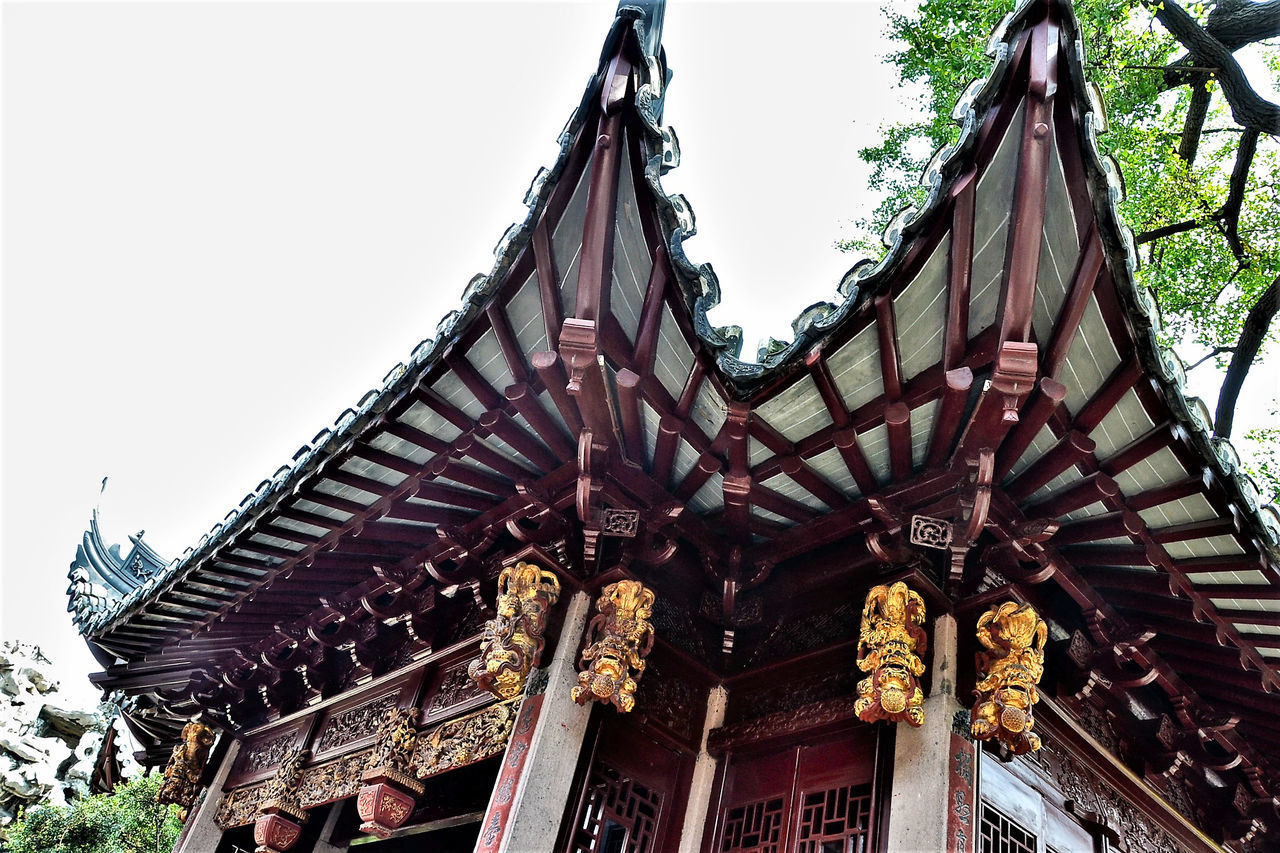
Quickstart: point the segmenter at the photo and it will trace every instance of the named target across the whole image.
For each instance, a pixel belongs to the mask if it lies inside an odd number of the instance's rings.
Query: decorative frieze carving
[[[310,756],[310,750],[296,746],[285,756],[272,779],[266,785],[259,814],[254,823],[254,839],[258,846],[255,853],[284,853],[296,843],[302,832],[302,826],[309,817],[300,800],[299,791],[304,764]]]
[[[297,788],[298,801],[304,810],[340,799],[355,796],[361,787],[361,777],[372,750],[363,750],[324,764],[303,769]],[[216,825],[224,829],[252,823],[266,800],[267,782],[227,792],[222,799],[215,816]]]
[[[418,737],[413,762],[419,780],[482,760],[500,752],[505,748],[520,701],[519,697],[487,707],[457,719],[439,725],[429,733]]]
[[[1034,724],[1031,707],[1039,700],[1038,683],[1043,672],[1044,656],[1043,648],[1047,638],[1047,626],[1031,606],[1010,601],[993,607],[981,616],[977,624],[977,637],[983,648],[976,656],[979,679],[975,692],[977,697],[971,713],[971,731],[978,740],[999,739],[1017,756],[1040,747],[1040,737],[1031,730]]]
[[[362,820],[361,831],[385,838],[406,821],[414,808],[416,796],[423,793],[424,787],[412,774],[412,761],[417,741],[416,723],[419,713],[419,709],[397,709],[393,708],[380,724],[375,745],[366,762],[366,768],[361,777],[363,784],[357,796],[357,811]]]
[[[649,621],[655,601],[655,594],[637,581],[625,580],[605,586],[597,602],[598,613],[592,620],[587,629],[587,645],[582,654],[583,669],[578,676],[579,684],[572,689],[571,698],[580,705],[592,700],[611,704],[624,713],[631,711],[635,703],[635,691],[645,668],[644,658],[652,648],[654,641],[653,628]]]
[[[177,804],[180,808],[179,817],[184,823],[188,815],[188,809],[194,804],[200,789],[200,779],[205,767],[214,738],[214,731],[208,726],[199,722],[189,722],[183,727],[180,745],[175,747],[164,772],[163,781],[155,799],[159,804]]]
[[[560,585],[556,575],[530,563],[520,562],[504,569],[498,578],[497,615],[485,625],[479,658],[471,663],[468,673],[481,687],[501,699],[510,699],[520,694],[530,670],[538,664],[543,646],[548,611],[559,598]]]
[[[949,549],[953,537],[951,524],[947,520],[915,515],[911,520],[909,535],[910,544],[936,549],[943,550]]]
[[[708,750],[715,755],[742,746],[793,734],[820,726],[856,718],[856,697],[848,696],[815,703],[792,710],[777,713],[764,717],[715,729],[709,733]]]
[[[1085,823],[1094,825],[1106,831],[1114,841],[1123,841],[1129,853],[1179,853],[1180,847],[1170,834],[1130,802],[1112,785],[1106,783],[1080,762],[1064,752],[1053,750],[1056,784],[1066,799],[1068,809]]]
[[[925,606],[922,597],[901,581],[888,586],[876,586],[868,592],[863,610],[858,649],[858,668],[869,676],[858,683],[859,698],[855,706],[858,717],[867,723],[879,720],[902,722],[918,727],[924,722],[923,695],[918,679],[926,667],[918,655],[926,650],[927,638],[921,625],[925,618]]]
[[[361,778],[369,756],[369,751],[361,751],[333,761],[304,770],[298,788],[298,800],[304,808],[311,809],[318,805],[353,796],[359,791]]]
[[[601,510],[599,527],[602,534],[606,536],[629,538],[634,538],[639,533],[640,514],[639,510],[629,509],[605,508]]]
[[[319,737],[315,752],[324,753],[374,734],[380,722],[397,704],[397,696],[393,694],[383,696],[337,714],[330,718],[325,724]]]
[[[243,766],[246,774],[253,775],[278,767],[297,739],[297,734],[294,730],[270,740],[250,746],[245,755]]]
[[[288,752],[281,762],[274,776],[267,782],[261,811],[268,813],[282,812],[305,822],[307,815],[299,797],[299,787],[302,777],[304,764],[311,754],[309,748],[295,747]]]

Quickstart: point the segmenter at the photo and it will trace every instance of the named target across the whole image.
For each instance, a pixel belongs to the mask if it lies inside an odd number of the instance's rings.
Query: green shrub
[[[6,853],[167,853],[172,850],[181,829],[174,807],[157,805],[155,798],[161,782],[161,775],[155,774],[123,783],[110,794],[95,795],[77,800],[67,807],[40,806],[24,811],[10,828],[7,840],[0,845]]]

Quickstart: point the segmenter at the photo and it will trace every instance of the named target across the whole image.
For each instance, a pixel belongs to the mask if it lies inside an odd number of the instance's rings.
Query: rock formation
[[[58,694],[58,683],[46,675],[51,663],[36,646],[24,643],[0,642],[0,841],[21,808],[43,803],[59,805],[93,792],[95,771],[100,757],[116,761],[115,755],[101,756],[114,714],[110,705],[92,709],[73,707]]]

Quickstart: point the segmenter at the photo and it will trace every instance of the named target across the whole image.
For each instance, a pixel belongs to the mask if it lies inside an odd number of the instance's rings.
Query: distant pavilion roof
[[[1096,90],[1086,82],[1079,26],[1065,0],[1027,0],[1003,21],[989,41],[993,72],[969,87],[952,115],[962,128],[958,143],[937,153],[924,176],[926,204],[897,216],[885,234],[886,256],[855,265],[839,284],[840,301],[812,304],[794,321],[795,340],[767,345],[754,363],[740,359],[741,331],[709,323],[721,289],[712,267],[689,260],[684,245],[697,231],[689,202],[664,190],[661,177],[681,159],[676,135],[661,120],[667,73],[658,37],[660,6],[623,4],[609,34],[597,72],[560,138],[560,155],[528,189],[528,215],[502,236],[490,274],[475,277],[436,333],[173,563],[155,560],[150,581],[117,587],[73,566],[72,608],[83,635],[119,659],[97,682],[152,698],[146,727],[157,743],[175,733],[182,715],[223,706],[225,689],[208,678],[218,668],[250,672],[287,644],[306,644],[316,601],[348,620],[370,619],[367,597],[389,587],[387,566],[427,565],[440,583],[458,574],[487,534],[535,510],[547,519],[575,513],[584,525],[602,505],[637,506],[654,544],[684,542],[740,573],[712,579],[741,592],[773,569],[843,537],[884,535],[885,503],[964,524],[974,518],[972,504],[937,499],[966,490],[965,458],[986,458],[991,506],[971,537],[993,536],[1041,569],[1019,574],[1019,559],[1001,567],[1012,584],[1053,584],[1102,619],[1152,626],[1158,636],[1135,643],[1136,657],[1165,692],[1250,708],[1242,727],[1260,748],[1223,733],[1233,749],[1276,759],[1280,722],[1266,710],[1280,679],[1280,644],[1263,632],[1280,625],[1280,514],[1263,504],[1229,442],[1214,439],[1206,406],[1185,394],[1182,364],[1159,345],[1156,303],[1135,281],[1132,237],[1116,210],[1123,188],[1117,167],[1096,145],[1106,123]],[[796,567],[787,590],[792,602],[829,593],[817,571]],[[583,430],[613,441],[619,465],[595,471]],[[1053,520],[1053,535],[1040,540],[1020,534],[1040,520]]]

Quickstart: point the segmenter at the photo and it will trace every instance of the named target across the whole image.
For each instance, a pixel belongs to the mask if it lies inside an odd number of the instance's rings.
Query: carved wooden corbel
[[[869,675],[859,683],[855,713],[864,722],[878,721],[903,722],[918,727],[924,723],[923,696],[918,679],[926,669],[919,656],[927,648],[927,638],[921,625],[925,618],[925,605],[920,595],[900,581],[889,586],[875,586],[867,595],[862,615],[858,651],[858,668]]]
[[[202,722],[189,722],[183,727],[180,745],[175,747],[163,775],[163,780],[156,797],[157,803],[179,805],[179,819],[185,823],[190,807],[194,804],[200,789],[200,779],[206,765],[210,749],[214,741],[214,731]]]
[[[990,608],[978,619],[976,635],[984,650],[978,653],[976,662],[979,679],[975,690],[976,700],[971,712],[971,733],[978,740],[997,739],[1017,755],[1040,749],[1040,737],[1031,731],[1034,724],[1032,707],[1039,699],[1038,684],[1043,672],[1045,643],[1047,639],[1047,626],[1031,606],[1012,600]]]
[[[415,776],[412,762],[417,743],[416,723],[420,712],[418,708],[392,708],[379,725],[374,746],[365,763],[365,769],[361,777],[362,786],[357,795],[357,810],[362,822],[359,830],[385,839],[406,821],[414,809],[416,796],[420,796],[426,788]]]
[[[254,826],[254,839],[257,846],[256,853],[283,853],[295,845],[302,833],[302,825],[308,821],[308,814],[301,804],[298,791],[304,764],[310,756],[310,749],[295,747],[282,760],[274,776],[267,784]]]
[[[587,629],[587,645],[582,654],[583,670],[579,673],[578,684],[571,691],[571,698],[580,705],[592,700],[611,704],[624,713],[631,711],[635,704],[635,691],[645,668],[645,656],[651,651],[654,641],[653,628],[649,621],[655,601],[655,594],[636,580],[624,580],[605,586],[597,602],[598,613],[592,620]]]
[[[520,694],[530,671],[538,664],[543,647],[548,612],[561,595],[558,577],[536,565],[522,561],[511,567],[504,568],[499,576],[495,617],[486,623],[481,644],[480,656],[469,665],[468,673],[481,687],[501,699],[510,699]]]

